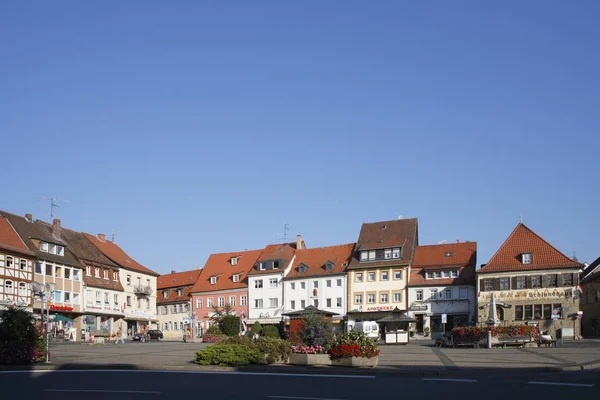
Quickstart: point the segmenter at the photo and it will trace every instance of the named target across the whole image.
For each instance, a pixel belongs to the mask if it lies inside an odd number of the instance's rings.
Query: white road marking
[[[305,400],[346,400],[344,399],[334,399],[328,398],[308,397],[302,397],[284,396],[267,396],[270,398],[288,399]]]
[[[44,392],[59,392],[82,393],[116,393],[139,394],[159,394],[162,392],[154,391],[147,391],[125,390],[103,390],[99,389],[97,390],[89,389],[85,390],[71,389],[45,389]]]
[[[184,371],[162,370],[131,370],[109,369],[85,369],[81,370],[26,370],[4,371],[0,371],[0,374],[35,374],[58,373],[116,373],[140,373],[147,374],[151,373],[188,374],[225,375],[269,376],[298,377],[325,378],[356,379],[375,379],[377,376],[367,375],[347,375],[325,374],[312,374],[290,373],[249,372],[233,371]]]
[[[592,387],[595,385],[593,384],[585,384],[577,383],[557,382],[551,382],[535,381],[531,381],[527,383],[529,384],[536,385],[545,385],[562,386],[583,387]]]
[[[434,381],[453,382],[459,382],[472,383],[476,383],[477,381],[478,380],[470,379],[461,379],[441,378],[422,378],[423,381]]]

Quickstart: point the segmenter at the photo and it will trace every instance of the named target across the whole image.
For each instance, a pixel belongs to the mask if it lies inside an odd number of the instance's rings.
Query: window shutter
[[[511,280],[511,289],[513,289],[513,290],[517,288],[517,277],[512,277]]]

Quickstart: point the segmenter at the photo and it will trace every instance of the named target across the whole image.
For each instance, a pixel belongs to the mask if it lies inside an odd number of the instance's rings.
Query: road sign
[[[446,324],[447,322],[447,314],[442,314],[441,317],[441,323]]]

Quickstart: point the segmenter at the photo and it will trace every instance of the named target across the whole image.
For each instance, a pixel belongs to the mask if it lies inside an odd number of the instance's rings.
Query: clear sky
[[[523,216],[524,222],[563,252],[589,262],[600,256],[599,236],[600,26],[599,1],[428,1],[189,1],[19,1],[0,4],[0,146],[2,154],[0,209],[49,221],[49,205],[37,196],[51,196],[68,200],[55,212],[67,227],[95,234],[116,232],[116,242],[141,263],[161,273],[203,266],[210,253],[259,248],[283,240],[285,223],[290,224],[288,238],[301,233],[309,247],[355,242],[362,223],[404,217],[419,217],[420,244],[470,240],[479,242],[478,264],[486,263]]]

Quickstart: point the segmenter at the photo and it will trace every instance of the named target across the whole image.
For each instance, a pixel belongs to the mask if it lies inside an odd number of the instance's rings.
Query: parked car
[[[163,335],[162,331],[158,330],[150,330],[145,333],[138,333],[133,336],[133,340],[136,341],[146,341],[146,337],[149,336],[151,340],[155,340],[159,341],[159,340],[163,339]]]

